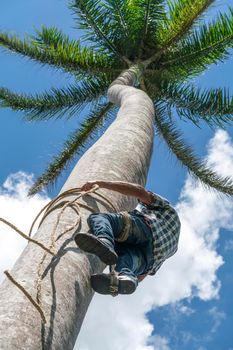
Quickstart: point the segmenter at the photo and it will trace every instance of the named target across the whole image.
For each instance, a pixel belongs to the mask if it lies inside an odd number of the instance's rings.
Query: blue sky
[[[137,349],[149,349],[162,350],[181,350],[185,349],[196,350],[233,350],[232,326],[233,320],[233,303],[232,299],[233,289],[233,278],[231,268],[233,262],[232,225],[226,224],[222,229],[220,223],[218,227],[219,238],[214,240],[212,249],[225,260],[225,264],[215,270],[219,286],[215,296],[213,291],[209,293],[209,297],[203,297],[203,291],[195,291],[195,282],[192,287],[194,289],[176,298],[167,297],[167,302],[161,302],[143,312],[154,327],[150,336],[144,343],[149,345]],[[69,133],[78,123],[77,119],[51,121],[37,124],[24,122],[21,114],[6,110],[0,110],[0,115],[2,123],[0,143],[1,161],[0,186],[9,175],[20,171],[38,176],[55,153],[62,147],[63,142]],[[26,33],[33,33],[33,28],[38,28],[42,25],[57,26],[73,38],[77,38],[79,34],[74,28],[74,22],[70,11],[67,7],[67,2],[59,0],[29,0],[10,0],[1,4],[0,21],[0,30],[16,33],[23,37]],[[40,66],[32,62],[1,50],[0,55],[0,85],[21,92],[39,92],[52,86],[57,87],[62,86],[70,82],[70,77],[57,71]],[[148,178],[147,187],[166,197],[174,204],[178,202],[187,180],[186,170],[182,169],[168,152],[163,142],[156,140],[153,158]],[[197,79],[197,83],[201,86],[209,87],[228,86],[233,93],[232,84],[233,62],[231,58],[224,64],[212,67],[203,75]],[[185,136],[195,148],[199,155],[206,156],[208,141],[214,138],[216,130],[212,130],[204,124],[201,130],[188,123],[179,122]],[[208,20],[219,10],[226,10],[227,5],[232,4],[229,0],[216,3],[209,13]],[[87,339],[87,330],[85,329],[79,350],[93,349]],[[67,174],[65,174],[58,182],[55,188],[51,189],[48,195],[53,196],[57,193]],[[232,139],[233,131],[229,127],[225,130]],[[200,192],[200,198],[205,200],[208,196],[204,192]],[[104,350],[109,350],[104,342],[100,347]],[[98,299],[98,303],[104,303],[104,299]],[[189,197],[186,192],[186,203]],[[123,346],[127,350],[131,347]],[[226,204],[223,200],[222,207]],[[184,243],[189,245],[189,240]],[[225,157],[222,153],[223,162]]]

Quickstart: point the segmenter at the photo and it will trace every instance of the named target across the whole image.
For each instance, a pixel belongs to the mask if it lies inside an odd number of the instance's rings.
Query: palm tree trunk
[[[60,238],[56,244],[57,255],[53,259],[48,255],[43,266],[43,275],[41,300],[47,323],[43,324],[39,313],[19,289],[6,279],[0,287],[0,350],[25,349],[29,350],[48,349],[68,350],[73,348],[87,309],[93,295],[89,282],[90,274],[103,271],[104,266],[95,256],[82,254],[77,248],[72,238],[73,230]],[[145,184],[152,151],[154,110],[152,102],[144,92],[130,86],[133,82],[135,75],[131,69],[120,76],[111,86],[109,90],[109,100],[121,106],[116,119],[101,138],[90,148],[78,162],[63,188],[61,192],[79,186],[88,180],[100,179],[109,180],[123,180],[138,183]],[[35,299],[36,294],[35,281],[37,277],[38,265],[44,252],[36,245],[29,243],[16,263],[10,274],[25,287]],[[34,237],[48,246],[50,245],[50,238],[57,216],[61,209],[56,209],[49,214]],[[100,190],[115,206],[119,210],[129,210],[136,204],[133,200],[117,193],[105,190]],[[107,211],[112,210],[105,201],[93,195],[84,197],[82,201],[93,207],[95,211]],[[75,222],[77,214],[68,207],[62,216],[57,232],[57,236],[69,225]],[[90,213],[87,209],[81,208],[82,221],[79,230],[83,232],[87,230],[86,218]]]

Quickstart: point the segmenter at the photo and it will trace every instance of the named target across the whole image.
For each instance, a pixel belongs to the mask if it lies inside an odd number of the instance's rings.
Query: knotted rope
[[[42,322],[46,324],[46,318],[42,306],[42,284],[43,264],[48,254],[56,255],[56,242],[64,235],[78,226],[81,221],[80,207],[82,207],[93,212],[95,212],[93,208],[77,201],[85,195],[94,194],[101,198],[111,206],[114,212],[118,211],[109,199],[97,192],[100,186],[96,185],[89,191],[81,191],[81,188],[74,188],[66,191],[61,194],[44,206],[36,216],[31,225],[28,235],[24,233],[11,223],[0,217],[0,222],[2,222],[10,227],[25,239],[41,247],[44,251],[43,255],[38,265],[37,271],[36,288],[36,301],[31,295],[8,271],[3,271],[8,278],[16,287],[20,289],[41,315]],[[42,218],[38,225],[39,228],[47,216],[53,211],[60,208],[62,208],[57,217],[50,236],[50,245],[47,247],[36,239],[31,238],[32,232],[40,216],[43,214]],[[58,226],[62,216],[67,208],[69,207],[75,211],[77,215],[76,221],[62,232],[58,237],[56,233]],[[69,199],[65,199],[71,196],[75,198]]]

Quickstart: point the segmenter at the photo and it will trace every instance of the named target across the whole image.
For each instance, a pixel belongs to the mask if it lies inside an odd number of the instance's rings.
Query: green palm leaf
[[[95,79],[87,81],[83,81],[80,85],[71,85],[68,87],[61,89],[52,88],[49,92],[34,96],[18,94],[4,88],[0,88],[0,107],[9,107],[14,110],[23,111],[25,114],[27,120],[46,120],[55,117],[61,117],[65,115],[71,116],[83,109],[87,103],[96,101],[103,96],[106,92],[109,82],[102,77],[101,79]]]
[[[169,11],[165,21],[163,23],[158,31],[157,37],[158,35],[159,46],[162,48],[166,48],[172,45],[172,46],[182,38],[190,29],[194,24],[199,17],[215,0],[168,0],[168,7]]]
[[[122,59],[123,59],[122,55],[114,45],[111,40],[109,36],[111,32],[111,28],[110,24],[109,13],[103,1],[97,0],[75,0],[70,2],[70,6],[74,13],[77,17],[76,21],[77,21],[78,28],[87,31],[85,38],[91,42],[95,43],[95,47],[98,48],[101,46],[104,49],[109,53],[112,53]]]
[[[157,129],[159,133],[163,138],[166,142],[169,148],[176,156],[179,161],[187,168],[190,173],[198,179],[205,185],[209,188],[217,189],[219,191],[226,194],[231,195],[233,194],[233,181],[229,178],[224,178],[219,176],[213,171],[206,166],[205,163],[196,157],[191,147],[186,144],[182,137],[180,132],[175,128],[174,121],[165,116],[164,117],[164,112],[167,111],[163,106],[157,104],[155,107],[156,111],[155,118],[155,122]]]
[[[157,21],[164,17],[164,10],[163,1],[159,0],[133,0],[129,1],[119,0],[112,0],[102,1],[87,0],[83,1],[73,1],[71,6],[78,17],[78,27],[89,31],[85,38],[95,43],[96,47],[102,46],[109,52],[119,56],[124,62],[135,61],[138,52],[142,53],[145,47],[149,45],[154,48],[156,39],[155,32]],[[80,23],[80,17],[82,21]]]
[[[96,53],[91,48],[86,48],[82,49],[79,41],[75,41],[69,40],[67,36],[63,35],[61,31],[59,31],[55,28],[48,28],[42,27],[42,31],[37,31],[37,37],[35,34],[33,37],[22,40],[15,36],[4,33],[0,33],[0,46],[36,61],[42,64],[47,64],[59,69],[62,69],[68,72],[79,74],[80,73],[81,77],[88,76],[90,72],[108,71],[111,66],[111,61],[109,61],[104,54]]]
[[[76,64],[76,71],[79,64],[84,70],[85,68],[85,72],[95,73],[104,72],[106,73],[114,70],[114,66],[117,62],[114,62],[108,57],[103,53],[97,52],[90,48],[85,47],[81,48],[80,40],[71,40],[68,36],[64,35],[61,31],[54,27],[48,27],[42,26],[41,30],[36,30],[36,35],[32,36],[32,44],[39,47],[45,51],[49,50],[57,54],[57,56],[62,57],[67,60],[70,60]]]
[[[138,15],[137,28],[134,28],[134,35],[141,40],[137,43],[138,47],[138,55],[140,58],[144,58],[153,53],[156,48],[157,42],[157,37],[156,32],[161,22],[166,18],[164,5],[164,1],[158,0],[136,0],[135,2],[137,5],[138,11]],[[135,18],[133,18],[134,22],[135,24]]]
[[[216,63],[220,60],[226,59],[230,55],[229,48],[233,48],[233,11],[231,8],[229,16],[219,15],[217,19],[211,23],[203,25],[199,30],[196,30],[186,38],[181,41],[174,49],[161,59],[161,69],[166,69],[171,71],[175,74],[180,74],[186,77],[199,74],[210,64]]]
[[[71,133],[68,138],[63,147],[61,151],[50,163],[47,168],[44,172],[35,182],[29,191],[29,195],[33,195],[48,185],[54,183],[57,179],[61,173],[78,154],[81,154],[88,141],[102,125],[104,119],[109,118],[114,107],[111,103],[106,103],[97,105],[96,107],[85,120],[78,129]]]
[[[214,125],[222,127],[226,124],[229,124],[233,122],[233,98],[230,94],[229,89],[203,89],[197,88],[191,85],[185,86],[186,85],[168,84],[164,84],[161,88],[161,98],[168,103],[169,106],[176,108],[177,112],[180,117],[185,117],[191,120],[197,125],[202,120],[212,126]]]
[[[130,47],[132,46],[131,43],[129,45],[130,29],[128,21],[129,13],[127,3],[125,0],[109,0],[104,3],[106,13],[109,18],[110,22],[109,23],[108,36],[111,41],[116,49],[123,55],[129,57],[131,51]]]

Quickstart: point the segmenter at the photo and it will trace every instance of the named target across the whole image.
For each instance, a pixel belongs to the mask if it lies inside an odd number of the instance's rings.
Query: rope
[[[77,201],[82,197],[86,195],[94,194],[103,199],[112,207],[113,211],[117,211],[114,205],[104,196],[95,191],[99,189],[99,185],[95,185],[91,190],[87,191],[81,191],[81,188],[74,188],[66,191],[61,194],[54,199],[50,201],[47,205],[42,208],[33,221],[29,231],[28,236],[21,231],[15,226],[6,220],[0,217],[0,221],[4,223],[10,227],[18,233],[24,238],[30,242],[36,244],[42,248],[44,252],[40,261],[38,265],[37,271],[36,288],[36,300],[30,295],[20,283],[15,280],[11,274],[7,271],[4,272],[5,274],[14,285],[19,288],[38,311],[40,313],[41,317],[43,323],[46,323],[46,318],[42,308],[42,283],[43,265],[48,253],[54,256],[56,253],[56,242],[64,235],[75,228],[81,222],[80,207],[82,207],[93,212],[94,212],[93,208]],[[51,243],[50,241],[49,249],[40,242],[36,240],[31,238],[32,232],[35,225],[41,215],[44,214],[37,228],[39,228],[47,216],[53,211],[61,207],[62,209],[58,215],[54,226],[50,236]],[[60,221],[63,214],[68,207],[72,208],[77,214],[77,219],[74,224],[70,226],[66,229],[57,237],[56,232]],[[75,198],[71,200],[66,200],[60,201],[65,198],[70,196],[75,196]]]
[[[80,188],[68,190],[64,192],[53,200],[45,207],[46,209],[45,213],[38,227],[40,227],[45,218],[54,210],[62,206],[62,209],[56,219],[56,221],[50,237],[51,239],[50,249],[55,252],[56,241],[62,237],[63,235],[72,230],[80,223],[81,219],[80,212],[80,207],[84,205],[78,202],[76,201],[84,195],[92,193],[97,190],[100,186],[96,186],[89,191],[84,192],[80,192]],[[76,222],[67,229],[60,234],[59,237],[56,237],[56,231],[62,216],[62,215],[69,206],[77,213],[77,218]],[[37,273],[36,288],[37,292],[36,297],[38,304],[41,305],[42,303],[42,283],[43,265],[47,255],[46,251],[43,255],[41,260],[38,266]],[[76,195],[76,197],[72,200],[63,201],[59,203],[60,200],[68,196],[73,196]],[[93,212],[93,208],[92,208],[84,204],[85,208]],[[32,232],[32,227],[30,231]]]
[[[54,255],[54,254],[50,249],[45,246],[40,242],[36,240],[31,238],[18,229],[18,228],[6,220],[2,218],[0,218],[0,222],[2,222],[10,227],[15,231],[21,235],[22,237],[31,242],[38,245],[39,246],[46,251],[52,255]]]
[[[11,282],[15,285],[21,290],[34,306],[39,312],[44,323],[46,323],[46,319],[43,311],[39,305],[40,304],[36,303],[29,293],[28,293],[22,285],[18,283],[8,271],[4,271],[5,274]]]

